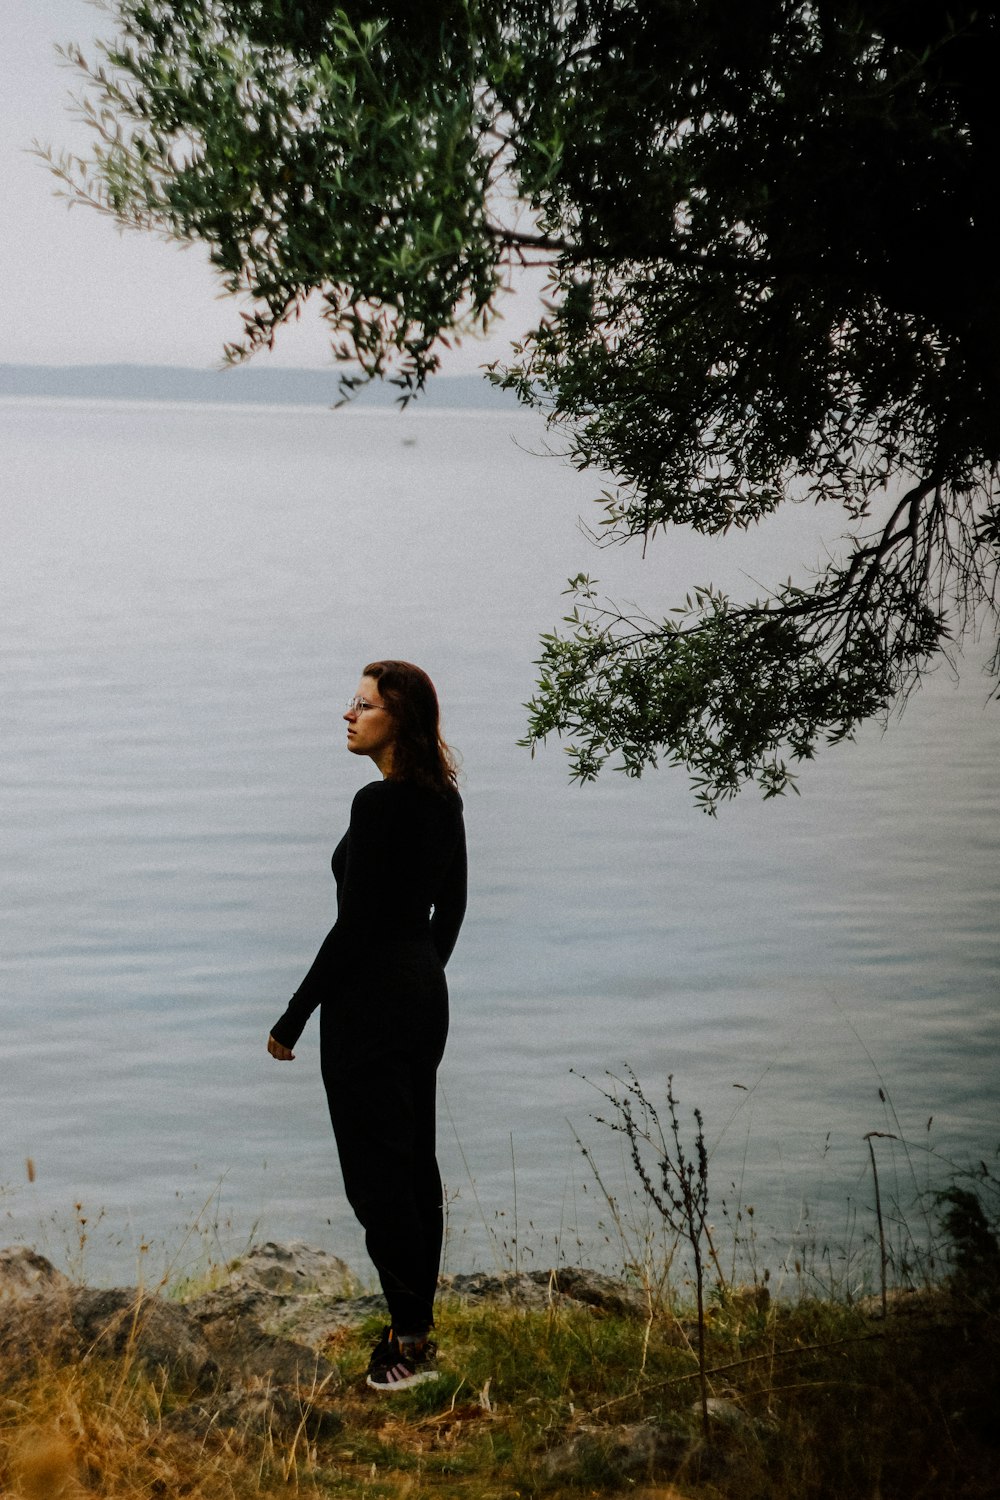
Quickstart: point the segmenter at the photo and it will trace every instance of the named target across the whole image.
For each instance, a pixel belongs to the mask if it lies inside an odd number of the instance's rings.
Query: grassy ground
[[[437,1310],[441,1377],[410,1392],[379,1395],[365,1386],[365,1368],[381,1320],[328,1333],[318,1347],[336,1373],[325,1389],[239,1400],[190,1390],[163,1375],[152,1378],[133,1356],[101,1360],[96,1348],[72,1365],[34,1360],[30,1376],[0,1370],[0,1500],[271,1500],[290,1495],[369,1500],[577,1500],[583,1496],[665,1500],[1000,1500],[1000,1181],[985,1163],[925,1199],[921,1222],[941,1236],[933,1255],[921,1251],[898,1210],[884,1215],[874,1146],[877,1291],[859,1303],[842,1286],[818,1297],[796,1261],[798,1296],[768,1297],[766,1272],[748,1288],[728,1284],[707,1223],[707,1167],[698,1112],[694,1147],[685,1154],[670,1080],[666,1131],[631,1074],[621,1095],[605,1094],[631,1152],[645,1198],[671,1232],[654,1255],[642,1220],[633,1255],[616,1202],[605,1193],[631,1271],[632,1293],[594,1308],[551,1293],[541,1307],[443,1297]],[[701,1324],[690,1297],[691,1273],[675,1258],[686,1242],[704,1300]],[[216,1283],[209,1281],[162,1289],[181,1300]],[[745,1250],[746,1224],[730,1225]]]
[[[924,1495],[979,1500],[1000,1493],[996,1421],[1000,1343],[995,1312],[975,1297],[936,1290],[892,1298],[888,1315],[819,1300],[772,1306],[754,1292],[715,1293],[708,1309],[706,1351],[713,1412],[708,1443],[702,1437],[694,1325],[690,1311],[659,1305],[643,1320],[565,1304],[536,1312],[498,1304],[469,1307],[445,1304],[440,1311],[441,1378],[409,1393],[381,1396],[365,1388],[363,1373],[376,1326],[336,1332],[322,1350],[344,1376],[341,1390],[301,1401],[301,1420],[281,1429],[185,1428],[192,1393],[144,1375],[127,1360],[44,1369],[0,1394],[0,1494],[7,1500],[148,1500],[158,1496],[227,1500],[297,1494],[376,1500],[435,1495],[474,1500],[605,1495],[777,1500],[916,1500]]]

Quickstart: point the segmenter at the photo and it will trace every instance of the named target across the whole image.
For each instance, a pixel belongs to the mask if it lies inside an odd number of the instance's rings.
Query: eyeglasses
[[[373,704],[358,696],[348,699],[345,706],[347,712],[353,712],[360,715],[367,711],[385,708],[384,704]]]

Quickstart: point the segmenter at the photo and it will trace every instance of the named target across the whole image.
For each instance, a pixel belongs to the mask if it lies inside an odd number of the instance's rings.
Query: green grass
[[[676,1464],[650,1467],[643,1479],[674,1479],[695,1494],[788,1497],[912,1496],[921,1493],[987,1495],[1000,1453],[991,1445],[988,1416],[997,1386],[996,1327],[967,1306],[936,1293],[918,1311],[894,1312],[887,1323],[858,1310],[816,1301],[771,1309],[748,1324],[743,1306],[712,1308],[708,1330],[710,1384],[747,1418],[737,1430],[719,1429],[708,1451],[700,1445],[690,1318],[663,1308],[649,1324],[572,1307],[541,1313],[499,1307],[443,1308],[439,1323],[443,1370],[441,1381],[391,1399],[348,1395],[345,1408],[354,1464],[374,1464],[425,1484],[464,1480],[467,1493],[490,1494],[497,1484],[523,1496],[619,1486],[636,1475],[621,1472],[612,1453],[619,1426],[650,1421],[675,1438]],[[575,1466],[552,1473],[545,1458],[587,1427],[596,1434]],[[344,1372],[364,1367],[365,1340],[339,1350]],[[928,1477],[937,1474],[939,1488],[927,1490]]]
[[[572,1304],[535,1312],[506,1305],[442,1305],[438,1325],[442,1377],[411,1392],[378,1396],[363,1385],[372,1327],[333,1334],[323,1350],[342,1372],[344,1387],[329,1398],[341,1422],[328,1436],[310,1439],[308,1422],[298,1433],[242,1434],[222,1431],[187,1439],[164,1420],[190,1397],[119,1362],[44,1369],[0,1395],[0,1492],[6,1500],[148,1499],[162,1495],[228,1500],[296,1494],[398,1500],[427,1495],[469,1500],[615,1495],[658,1483],[699,1500],[912,1500],[921,1495],[976,1500],[995,1494],[1000,1455],[994,1432],[1000,1353],[996,1312],[966,1296],[940,1289],[893,1300],[889,1316],[817,1299],[765,1306],[755,1297],[724,1290],[712,1299],[705,1328],[710,1389],[734,1421],[713,1421],[711,1444],[701,1443],[692,1309],[661,1304],[650,1319],[615,1316]],[[656,1428],[658,1451],[637,1465],[622,1461],[620,1430],[643,1423]],[[552,1460],[577,1443],[572,1459]]]
[[[340,1374],[340,1385],[311,1404],[307,1394],[272,1428],[184,1427],[185,1413],[196,1399],[178,1383],[147,1377],[128,1352],[116,1362],[89,1357],[71,1366],[43,1360],[19,1378],[0,1367],[0,1500],[272,1500],[293,1495],[371,1500],[565,1500],[644,1493],[667,1500],[994,1500],[1000,1491],[1000,1445],[996,1436],[1000,1363],[1000,1183],[984,1165],[926,1201],[923,1223],[937,1218],[944,1246],[917,1257],[903,1215],[893,1217],[903,1239],[889,1261],[897,1280],[887,1291],[881,1275],[858,1278],[858,1251],[842,1258],[850,1279],[817,1295],[822,1278],[796,1266],[781,1296],[769,1297],[765,1274],[748,1287],[729,1283],[713,1247],[704,1291],[704,1363],[711,1412],[706,1440],[700,1399],[698,1319],[675,1230],[632,1313],[614,1313],[556,1298],[545,1309],[443,1298],[437,1311],[441,1377],[409,1392],[386,1395],[369,1391],[363,1375],[382,1318],[330,1333],[319,1347]],[[185,1270],[186,1283],[166,1290],[181,1300],[226,1281],[226,1269],[210,1260]],[[672,1125],[670,1137],[645,1135],[663,1154],[678,1138]],[[294,1313],[280,1331],[295,1338]]]

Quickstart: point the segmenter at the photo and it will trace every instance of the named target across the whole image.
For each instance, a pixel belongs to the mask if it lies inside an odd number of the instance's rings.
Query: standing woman
[[[456,941],[466,904],[466,846],[454,757],[440,735],[438,698],[428,675],[407,661],[381,660],[368,664],[346,712],[348,750],[371,758],[383,777],[364,786],[354,798],[348,830],[332,856],[337,888],[337,919],[294,997],[269,1036],[268,1052],[278,1060],[288,1061],[310,1015],[320,1005],[321,1067],[348,1200],[365,1230],[367,1248],[379,1276],[392,1318],[368,1364],[368,1384],[378,1390],[403,1389],[435,1376],[430,1336],[443,1237],[442,1185],[435,1154],[435,1090],[448,1027],[448,998],[444,968]]]

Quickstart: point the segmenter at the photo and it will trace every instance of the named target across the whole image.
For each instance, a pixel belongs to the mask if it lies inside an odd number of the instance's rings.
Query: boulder
[[[765,1425],[756,1420],[733,1400],[724,1396],[709,1396],[706,1403],[709,1423],[736,1432],[757,1435],[766,1430]],[[702,1404],[698,1401],[691,1404],[692,1413],[700,1416]]]
[[[735,1402],[726,1398],[709,1398],[710,1440],[707,1444],[700,1434],[700,1403],[692,1405],[690,1430],[686,1433],[649,1421],[630,1424],[595,1425],[582,1423],[541,1457],[541,1470],[548,1480],[577,1485],[586,1484],[595,1487],[622,1484],[631,1487],[640,1481],[669,1473],[673,1479],[715,1485],[728,1495],[749,1494],[756,1471],[752,1456],[759,1451],[760,1438],[771,1429],[747,1415]]]
[[[268,1241],[226,1266],[222,1285],[188,1300],[185,1305],[204,1327],[249,1320],[274,1337],[290,1334],[308,1344],[319,1344],[336,1328],[355,1325],[373,1313],[385,1315],[384,1299],[378,1295],[353,1296],[358,1284],[344,1260],[295,1240],[284,1244]]]
[[[206,1298],[184,1306],[134,1288],[93,1289],[75,1285],[35,1251],[12,1249],[0,1252],[0,1365],[7,1379],[31,1372],[43,1358],[60,1364],[100,1358],[128,1359],[152,1374],[163,1372],[195,1391],[227,1391],[232,1395],[254,1384],[288,1388],[297,1393],[329,1392],[339,1383],[335,1367],[305,1344],[265,1331],[244,1304],[269,1306],[277,1294],[245,1288],[232,1293],[237,1306],[214,1305]],[[342,1286],[346,1266],[319,1252],[289,1279],[301,1285],[333,1277]],[[271,1256],[261,1258],[265,1266],[277,1261]]]
[[[527,1308],[540,1309],[551,1305],[552,1295],[549,1272],[484,1272],[448,1274],[440,1278],[439,1295],[451,1296],[464,1303],[487,1301],[510,1302]]]
[[[43,1256],[28,1247],[15,1246],[0,1249],[0,1303],[71,1286],[70,1281]]]
[[[7,1378],[29,1373],[42,1359],[64,1364],[94,1358],[128,1358],[150,1373],[165,1371],[194,1388],[205,1389],[218,1379],[219,1368],[198,1324],[183,1308],[133,1289],[94,1290],[73,1285],[64,1279],[30,1294],[0,1301],[0,1364]]]
[[[164,1414],[161,1425],[167,1430],[203,1441],[214,1434],[224,1433],[229,1443],[267,1435],[293,1441],[301,1431],[311,1442],[319,1438],[334,1435],[343,1428],[343,1419],[336,1410],[312,1403],[284,1387],[266,1384],[220,1392],[210,1401],[193,1401]]]
[[[219,1366],[229,1379],[245,1385],[256,1380],[293,1388],[328,1393],[339,1386],[339,1373],[321,1354],[299,1342],[268,1333],[254,1320],[245,1316],[205,1319],[200,1325],[202,1334]]]
[[[693,1445],[686,1436],[670,1433],[651,1422],[607,1426],[581,1425],[559,1445],[549,1450],[542,1458],[541,1467],[547,1479],[571,1483],[585,1482],[594,1486],[633,1480],[642,1475],[649,1475],[658,1468],[677,1468],[688,1456]]]
[[[351,1296],[357,1289],[357,1283],[346,1263],[337,1256],[299,1241],[280,1243],[269,1241],[253,1248],[244,1256],[231,1262],[227,1268],[227,1281],[230,1288],[298,1296],[315,1295],[338,1297]]]
[[[97,1291],[75,1285],[36,1252],[20,1247],[0,1252],[0,1352],[10,1373],[24,1369],[42,1354],[61,1361],[99,1357],[130,1358],[149,1371],[166,1371],[194,1391],[240,1391],[262,1383],[266,1388],[329,1393],[340,1384],[335,1367],[318,1352],[333,1331],[386,1313],[380,1294],[357,1294],[357,1283],[343,1259],[299,1241],[284,1243],[268,1241],[227,1266],[224,1284],[181,1305],[129,1287]],[[442,1277],[441,1293],[467,1302],[501,1300],[536,1309],[575,1303],[618,1315],[647,1316],[645,1294],[600,1273],[574,1266],[547,1271],[478,1273]]]
[[[476,1273],[447,1275],[441,1278],[440,1290],[463,1301],[504,1300],[535,1309],[548,1307],[554,1302],[576,1302],[621,1316],[648,1317],[648,1303],[644,1292],[602,1273],[578,1267],[562,1266],[554,1269],[523,1272]]]
[[[596,1271],[578,1267],[560,1267],[551,1273],[552,1284],[562,1297],[595,1307],[618,1316],[645,1318],[649,1316],[649,1300],[643,1290]]]
[[[75,1288],[69,1298],[71,1322],[78,1335],[80,1353],[85,1356],[132,1358],[151,1374],[163,1372],[197,1388],[206,1388],[215,1382],[219,1374],[219,1367],[197,1322],[181,1306],[131,1288],[103,1290]]]

